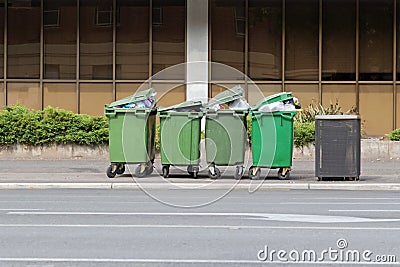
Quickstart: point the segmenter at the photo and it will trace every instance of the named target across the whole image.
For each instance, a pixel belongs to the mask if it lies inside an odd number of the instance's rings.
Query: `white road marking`
[[[230,217],[252,217],[256,219],[272,221],[302,222],[319,223],[345,223],[368,222],[395,222],[400,221],[400,218],[396,219],[378,219],[358,217],[344,216],[318,215],[290,214],[280,214],[258,213],[170,213],[148,212],[149,213],[141,212],[28,212],[20,211],[22,212],[15,211],[17,212],[8,212],[7,215],[66,215],[70,216],[75,215],[82,216],[86,215],[93,216],[103,215],[118,216],[172,216],[181,217],[186,216],[203,217],[207,216]]]
[[[315,197],[317,198],[291,198],[294,199],[313,200],[400,200],[400,198],[396,197],[392,198],[384,197],[319,197],[321,198]]]
[[[328,210],[331,212],[400,212],[400,210],[375,210],[369,209],[371,210],[363,209],[357,209],[345,210],[335,209],[333,210]]]
[[[318,264],[319,265],[334,265],[338,264],[343,265],[379,265],[400,265],[399,262],[384,263],[370,262],[340,262],[326,261],[320,262],[316,261],[304,262],[290,262],[268,261],[246,260],[231,260],[203,259],[139,259],[105,258],[0,258],[0,262],[72,262],[76,262],[111,263],[168,263],[175,264],[173,263],[190,264],[200,263],[207,264],[271,264],[275,265],[280,264],[284,265],[291,264],[289,265],[298,264],[304,264],[308,265],[312,263],[314,265]]]
[[[104,224],[0,224],[0,228],[58,228],[170,228],[183,229],[187,228],[190,229],[194,228],[199,229],[226,229],[230,230],[251,229],[249,230],[258,229],[285,229],[308,230],[366,230],[399,231],[400,227],[352,227],[330,226],[268,226],[246,225],[179,225],[169,224],[165,225],[133,224],[120,225]]]
[[[397,203],[391,202],[282,202],[278,204],[285,205],[400,205],[400,202],[395,202]]]
[[[6,209],[0,209],[0,211],[44,211],[47,209],[17,209],[19,208],[13,209],[10,208]]]

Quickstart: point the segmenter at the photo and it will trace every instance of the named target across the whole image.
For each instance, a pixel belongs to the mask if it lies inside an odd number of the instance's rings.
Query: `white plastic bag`
[[[229,104],[229,109],[232,110],[248,110],[250,107],[248,103],[244,100],[242,99],[237,99],[233,101]]]

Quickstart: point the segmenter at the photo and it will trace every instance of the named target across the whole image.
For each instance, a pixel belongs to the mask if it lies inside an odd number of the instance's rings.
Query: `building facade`
[[[160,91],[173,88],[160,99],[160,104],[167,105],[181,102],[187,99],[211,97],[225,88],[241,84],[246,88],[246,97],[251,104],[260,99],[259,90],[265,95],[290,90],[305,106],[313,102],[325,105],[338,101],[343,111],[355,108],[361,113],[366,135],[381,135],[400,127],[400,49],[400,2],[396,0],[10,0],[1,2],[0,10],[0,106],[20,103],[32,108],[40,109],[49,105],[87,114],[98,115],[103,114],[103,105],[131,94],[144,83]],[[226,64],[244,74],[226,78],[211,65],[178,68],[167,75],[151,78],[160,71],[177,64],[195,61],[208,61]],[[205,81],[206,85],[190,84],[198,80]]]

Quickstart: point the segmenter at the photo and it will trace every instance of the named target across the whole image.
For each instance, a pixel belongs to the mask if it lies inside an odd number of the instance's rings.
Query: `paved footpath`
[[[261,175],[267,175],[266,179],[261,181],[253,181],[247,178],[247,169],[242,180],[238,181],[233,178],[234,167],[221,168],[223,174],[222,178],[214,181],[208,178],[206,169],[201,171],[197,179],[190,178],[186,172],[186,168],[180,168],[170,167],[170,177],[166,180],[160,176],[161,165],[156,159],[155,170],[151,176],[144,178],[137,178],[130,174],[134,172],[135,165],[129,165],[125,174],[110,180],[104,172],[110,163],[103,160],[0,160],[1,171],[0,176],[0,189],[33,188],[83,188],[126,189],[143,187],[162,188],[171,188],[188,186],[189,188],[200,187],[213,189],[238,188],[258,188],[271,189],[275,188],[296,189],[316,189],[379,190],[400,190],[400,159],[363,160],[361,166],[361,176],[360,181],[345,181],[341,180],[317,182],[314,172],[314,160],[294,160],[290,180],[278,180],[276,170],[263,170]]]

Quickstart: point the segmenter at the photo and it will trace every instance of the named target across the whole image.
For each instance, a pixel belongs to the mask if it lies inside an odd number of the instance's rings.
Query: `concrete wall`
[[[0,159],[89,159],[108,160],[108,145],[96,146],[63,145],[36,146],[15,145],[8,147],[0,147]],[[385,159],[400,159],[400,142],[390,141],[372,140],[366,139],[361,141],[361,158],[374,160]],[[295,160],[313,160],[315,157],[315,149],[313,144],[302,149],[296,148],[294,149],[293,156]]]

